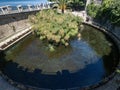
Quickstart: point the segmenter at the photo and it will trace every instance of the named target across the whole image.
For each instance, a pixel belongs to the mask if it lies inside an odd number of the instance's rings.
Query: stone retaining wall
[[[27,13],[23,12],[25,13],[13,14],[0,16],[0,41],[5,39],[5,38],[9,37],[18,32],[24,29],[25,28],[31,27],[30,26],[30,24],[28,20],[28,16],[37,13],[35,12],[27,12],[29,13],[25,12]]]
[[[104,21],[93,19],[91,17],[91,21],[94,23],[96,23],[103,27],[104,27],[108,30],[112,32],[120,39],[120,26],[113,25],[108,21]]]
[[[90,20],[92,23],[92,24],[100,27],[105,29],[106,30],[107,30],[114,34],[114,37],[115,35],[118,39],[117,44],[119,45],[117,45],[119,48],[119,56],[120,54],[120,26],[117,26],[113,25],[108,21],[105,22],[100,20],[97,20],[90,18]],[[107,83],[103,85],[102,86],[95,89],[93,90],[120,90],[120,73],[116,73],[114,77]],[[120,62],[119,63],[117,69],[120,69]],[[120,60],[120,58],[118,59]],[[99,25],[96,25],[97,24]]]

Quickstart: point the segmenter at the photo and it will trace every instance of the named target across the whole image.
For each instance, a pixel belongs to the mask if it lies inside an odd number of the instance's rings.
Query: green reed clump
[[[81,25],[82,19],[79,17],[77,17],[69,13],[65,14],[58,13],[57,11],[49,10],[44,10],[42,11],[41,11],[35,15],[33,15],[29,16],[29,19],[33,26],[33,29],[36,35],[39,36],[40,40],[42,40],[47,41],[48,45],[59,46],[59,45],[63,45],[68,46],[71,39],[72,38],[76,36],[81,36],[77,34],[79,34],[79,26]]]

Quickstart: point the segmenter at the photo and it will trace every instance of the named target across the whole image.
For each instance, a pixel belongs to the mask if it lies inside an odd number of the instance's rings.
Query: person
[[[88,22],[89,21],[89,17],[86,17],[86,21]]]

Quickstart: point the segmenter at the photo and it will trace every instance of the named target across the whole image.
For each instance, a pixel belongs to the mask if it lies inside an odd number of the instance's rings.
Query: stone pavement
[[[86,18],[87,16],[85,11],[75,12],[77,11],[75,11],[71,13],[73,14],[73,15],[82,17],[85,22],[86,20]]]

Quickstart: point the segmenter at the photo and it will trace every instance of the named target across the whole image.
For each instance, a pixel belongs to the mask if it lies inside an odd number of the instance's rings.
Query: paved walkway
[[[75,11],[71,13],[73,14],[73,15],[82,17],[85,22],[86,20],[86,18],[87,16],[85,11],[81,11],[79,12]]]
[[[85,10],[81,11],[78,11],[80,12],[75,11],[71,13],[76,16],[80,16],[83,20],[83,22],[86,22],[86,20],[87,16],[88,17]],[[92,24],[92,21],[90,20],[88,21],[87,22],[88,23]]]

